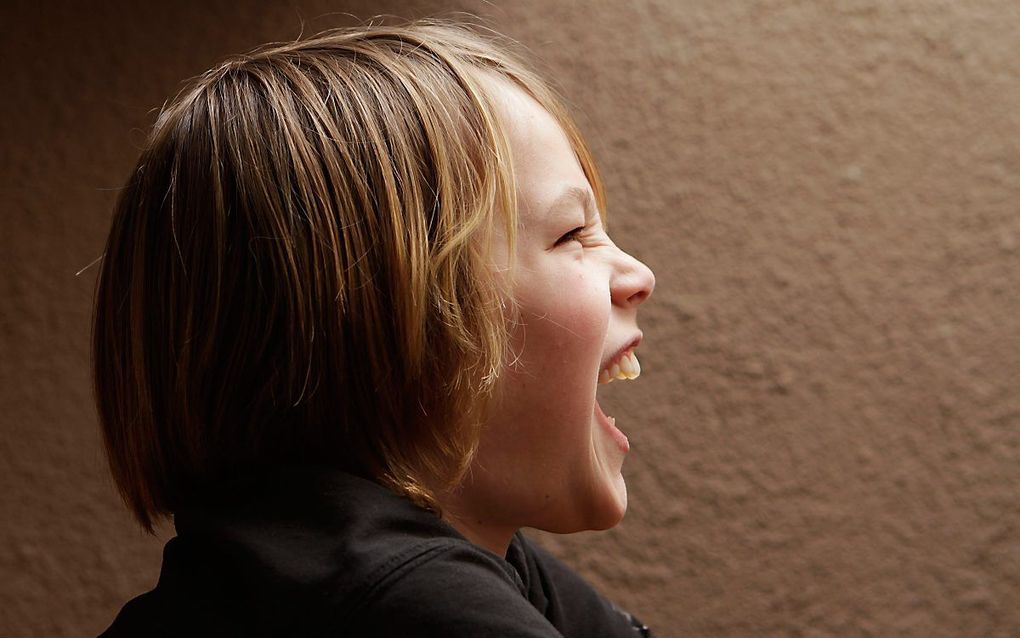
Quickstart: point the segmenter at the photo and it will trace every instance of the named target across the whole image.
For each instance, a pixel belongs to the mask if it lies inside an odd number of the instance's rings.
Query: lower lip
[[[598,422],[606,432],[617,444],[624,453],[629,452],[630,448],[629,441],[625,434],[612,423],[602,410],[598,402],[599,401],[595,401],[595,416]]]

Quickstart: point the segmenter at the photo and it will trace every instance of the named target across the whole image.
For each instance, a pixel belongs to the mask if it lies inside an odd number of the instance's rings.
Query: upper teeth
[[[618,361],[600,372],[598,380],[599,384],[606,384],[611,382],[616,379],[636,379],[640,374],[640,365],[636,356],[633,351],[627,351]]]

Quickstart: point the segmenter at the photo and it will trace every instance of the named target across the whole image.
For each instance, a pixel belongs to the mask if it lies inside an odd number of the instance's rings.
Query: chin
[[[592,523],[587,529],[598,531],[612,528],[619,524],[623,519],[627,510],[628,500],[626,485],[622,476],[618,476],[607,495],[604,503],[594,513]]]
[[[603,486],[599,493],[594,494],[587,507],[575,512],[568,518],[549,521],[545,524],[532,526],[544,531],[560,534],[567,534],[585,531],[601,531],[611,529],[621,522],[626,512],[628,503],[626,485],[622,476],[618,475],[614,481]]]

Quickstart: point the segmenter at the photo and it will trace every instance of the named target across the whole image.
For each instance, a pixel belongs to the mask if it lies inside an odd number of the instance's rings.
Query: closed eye
[[[555,245],[557,246],[572,241],[580,241],[581,235],[585,229],[585,226],[579,226],[566,233],[557,240]]]

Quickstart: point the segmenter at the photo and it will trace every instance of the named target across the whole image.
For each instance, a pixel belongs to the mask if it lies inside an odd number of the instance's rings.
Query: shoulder
[[[556,636],[550,625],[527,602],[513,568],[505,560],[473,545],[433,514],[371,482],[336,472],[304,468],[228,489],[201,507],[178,513],[175,522],[178,535],[166,544],[158,587],[126,604],[107,635],[185,635],[252,636],[319,635],[325,631],[346,633],[354,626],[377,627],[376,635],[457,635]],[[493,610],[524,616],[522,634],[506,629],[514,624]]]
[[[305,468],[235,489],[198,509],[179,513],[176,522],[178,535],[166,545],[158,586],[125,606],[107,635],[229,636],[352,635],[519,637],[594,636],[622,635],[621,615],[570,569],[518,535],[507,557],[498,556],[471,543],[439,518],[371,482],[342,474]]]
[[[623,636],[634,638],[653,635],[650,629],[640,620],[605,597],[576,572],[540,546],[531,542],[522,534],[517,533],[507,558],[521,573],[528,586],[528,596],[532,604],[542,611],[545,617],[566,636],[584,636],[588,638]]]
[[[352,626],[366,633],[371,632],[376,635],[425,636],[490,636],[530,638],[562,636],[528,599],[526,587],[514,568],[504,560],[465,541],[434,543],[401,566],[396,566],[379,580],[356,615]]]
[[[605,598],[575,572],[548,552],[517,533],[505,560],[466,541],[433,544],[410,561],[388,572],[366,600],[353,626],[366,634],[412,637],[425,636],[529,637],[637,638],[653,635],[640,621]]]

